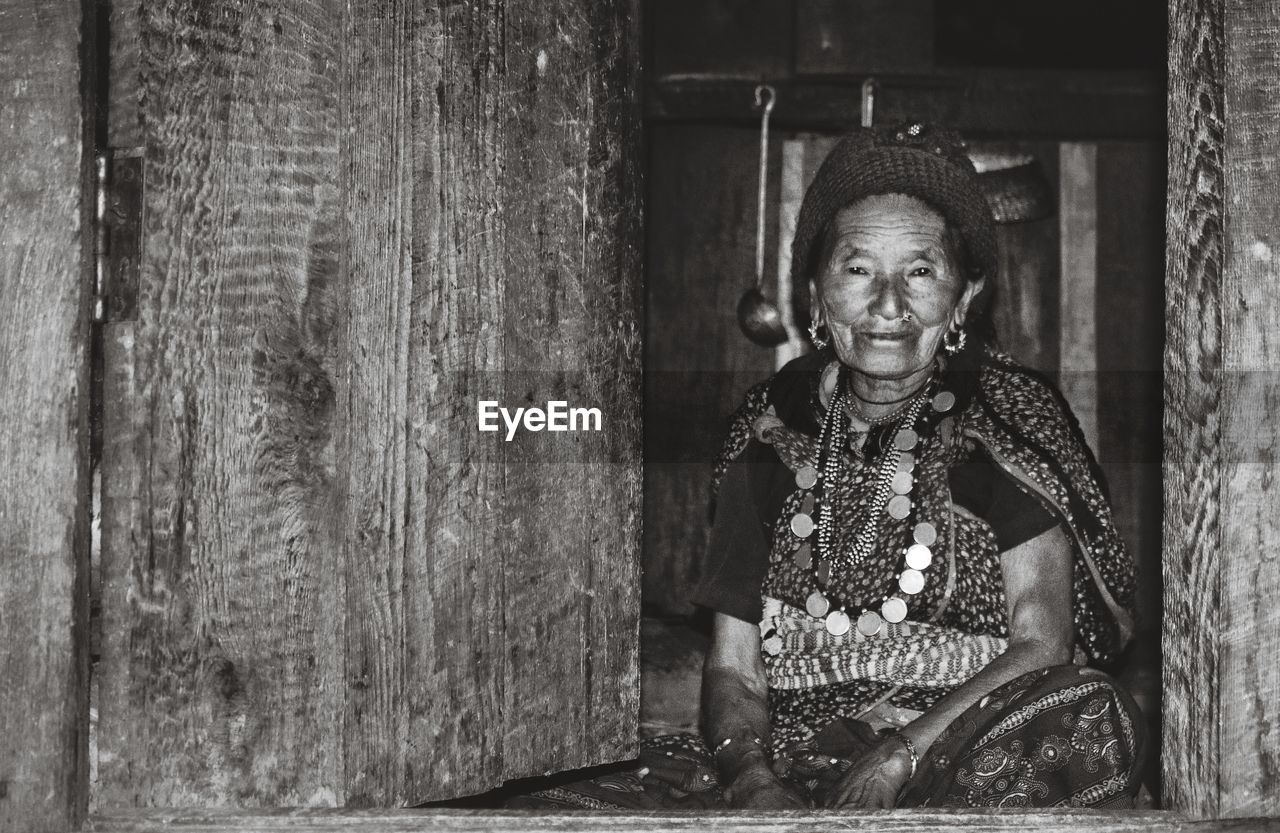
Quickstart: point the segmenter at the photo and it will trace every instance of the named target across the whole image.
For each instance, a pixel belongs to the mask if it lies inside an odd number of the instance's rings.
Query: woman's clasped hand
[[[910,755],[902,745],[892,740],[885,740],[853,763],[840,777],[824,797],[821,806],[832,809],[847,808],[874,809],[894,808],[897,797],[911,775]]]
[[[764,754],[760,753],[742,767],[732,782],[724,791],[724,798],[728,806],[737,809],[805,809],[811,806],[809,801],[795,788],[786,784],[770,767]]]

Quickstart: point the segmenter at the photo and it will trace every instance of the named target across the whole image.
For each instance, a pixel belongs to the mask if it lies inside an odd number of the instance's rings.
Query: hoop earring
[[[948,355],[955,355],[964,349],[967,339],[967,335],[963,328],[956,330],[948,329],[942,338],[944,349]]]
[[[821,350],[825,348],[829,343],[829,339],[820,332],[819,324],[811,322],[808,329],[810,340],[816,349]]]

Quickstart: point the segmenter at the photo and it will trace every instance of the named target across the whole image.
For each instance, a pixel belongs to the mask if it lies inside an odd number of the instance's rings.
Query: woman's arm
[[[723,784],[727,785],[726,798],[732,806],[762,808],[808,806],[804,800],[780,781],[769,767],[766,751],[769,747],[770,733],[767,703],[767,680],[760,652],[759,627],[722,613],[716,613],[713,640],[704,667],[702,693],[705,738],[714,751]],[[719,748],[724,739],[731,739],[725,747]]]
[[[900,731],[912,741],[921,756],[949,724],[973,704],[999,686],[1031,670],[1070,662],[1073,649],[1073,624],[1071,598],[1072,556],[1069,540],[1060,525],[1001,554],[1001,566],[1008,609],[1009,643],[1006,651]],[[910,770],[910,757],[903,743],[889,738],[876,752],[850,770],[828,799],[828,806],[890,806]]]
[[[1073,654],[1073,623],[1071,597],[1072,557],[1070,544],[1060,524],[1038,536],[1003,553],[1001,561],[1009,624],[1008,649],[967,681],[942,698],[931,708],[902,730],[915,744],[921,755],[951,722],[970,706],[999,686],[1025,673],[1041,668],[1070,662]]]

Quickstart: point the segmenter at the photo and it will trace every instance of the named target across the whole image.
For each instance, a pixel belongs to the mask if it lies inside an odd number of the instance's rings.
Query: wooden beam
[[[1137,72],[970,71],[924,75],[876,75],[875,122],[890,123],[913,119],[947,122],[973,137],[1042,138],[1056,141],[1113,138],[1164,138],[1164,83],[1157,74]],[[747,124],[758,118],[752,94],[758,78],[688,74],[659,76],[648,88],[646,115],[651,121]],[[843,130],[859,124],[862,74],[839,77],[771,79],[779,94],[772,118],[776,127],[797,130]]]
[[[1170,14],[1165,391],[1165,459],[1164,788],[1166,805],[1199,817],[1280,813],[1280,666],[1274,661],[1280,649],[1280,559],[1275,558],[1280,497],[1276,450],[1280,443],[1278,367],[1280,363],[1280,253],[1280,174],[1275,102],[1280,92],[1280,10],[1261,0],[1174,0]]]
[[[1163,741],[1162,745],[1163,803],[1200,816],[1216,816],[1219,809],[1219,676],[1216,613],[1219,609],[1221,439],[1220,380],[1216,379],[1221,367],[1223,235],[1223,0],[1175,0],[1170,7],[1168,189],[1166,211],[1166,287],[1164,533]]]
[[[897,833],[932,833],[941,829],[975,833],[1086,833],[1210,833],[1214,831],[1274,833],[1280,829],[1280,820],[1254,819],[1196,822],[1168,812],[1115,812],[1076,810],[1013,812],[1002,810],[909,810],[881,811],[747,811],[670,813],[602,812],[545,813],[506,811],[417,810],[345,811],[290,810],[254,812],[227,810],[179,811],[156,810],[95,815],[84,828],[84,833],[337,833],[416,833],[425,829],[442,833],[588,833],[595,830],[604,833],[747,833],[824,833],[831,830]]]
[[[1226,128],[1224,162],[1224,271],[1221,287],[1224,450],[1227,454],[1220,484],[1221,555],[1219,629],[1220,769],[1218,775],[1221,816],[1280,815],[1280,622],[1280,524],[1280,418],[1280,232],[1280,135],[1276,130],[1280,89],[1280,7],[1268,0],[1227,0],[1223,31]]]
[[[89,407],[88,345],[91,290],[92,137],[81,105],[82,6],[79,0],[0,0],[0,75],[6,89],[0,104],[0,360],[0,576],[0,831],[55,831],[77,826],[86,811],[88,697]]]

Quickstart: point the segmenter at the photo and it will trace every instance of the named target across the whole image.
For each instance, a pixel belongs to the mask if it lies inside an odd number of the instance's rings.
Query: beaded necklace
[[[902,411],[892,445],[880,453],[869,520],[856,537],[850,550],[842,552],[832,544],[835,522],[833,485],[839,476],[842,450],[848,442],[850,431],[845,408],[850,399],[848,369],[842,364],[820,433],[819,467],[803,466],[796,474],[796,485],[805,492],[800,511],[790,519],[791,532],[803,542],[792,556],[797,566],[811,571],[817,587],[805,601],[808,614],[823,621],[828,632],[837,637],[848,633],[853,623],[849,613],[857,612],[856,627],[866,637],[879,633],[885,622],[902,622],[908,613],[906,598],[919,593],[924,587],[924,572],[932,562],[931,546],[937,541],[937,529],[931,522],[919,521],[912,526],[912,542],[903,552],[904,567],[879,601],[857,606],[836,596],[831,589],[832,571],[860,567],[873,551],[878,539],[881,514],[885,512],[900,521],[918,513],[918,503],[909,497],[914,484],[915,453],[929,417],[950,411],[957,401],[951,392],[939,389],[936,377],[925,384]]]

